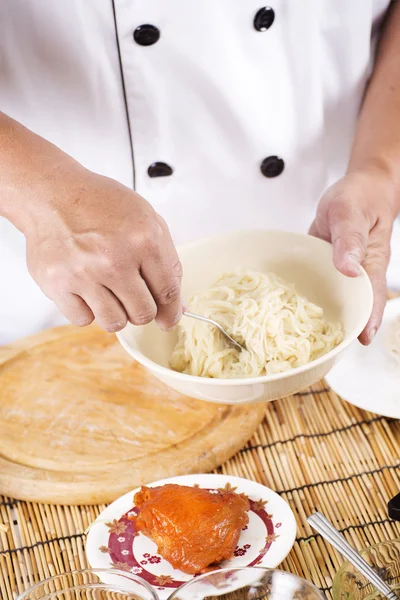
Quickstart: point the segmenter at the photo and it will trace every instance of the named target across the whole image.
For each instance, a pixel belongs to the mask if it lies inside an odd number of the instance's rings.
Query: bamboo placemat
[[[400,538],[400,524],[389,520],[387,514],[387,501],[400,491],[400,421],[392,420],[363,411],[342,401],[321,383],[311,390],[267,405],[264,421],[248,445],[217,472],[245,477],[266,485],[277,491],[291,506],[296,516],[298,525],[297,539],[294,548],[280,567],[306,578],[321,588],[330,600],[332,580],[343,559],[306,525],[306,516],[319,509],[343,532],[347,539],[359,549],[386,539]],[[17,595],[36,582],[57,574],[86,567],[84,531],[105,507],[62,507],[21,502],[0,496],[0,521],[5,527],[0,528],[0,600],[14,600]]]

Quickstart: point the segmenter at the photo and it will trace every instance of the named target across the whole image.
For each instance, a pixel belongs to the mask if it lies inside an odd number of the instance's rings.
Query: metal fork
[[[184,311],[182,315],[199,320],[207,323],[217,328],[224,336],[237,350],[242,351],[246,349],[245,347],[240,344],[229,335],[222,326],[213,320],[193,313]]]
[[[373,569],[357,551],[349,544],[345,538],[333,525],[325,516],[318,512],[308,517],[307,522],[342,555],[371,583],[375,586],[375,588],[389,600],[399,600],[399,597]]]

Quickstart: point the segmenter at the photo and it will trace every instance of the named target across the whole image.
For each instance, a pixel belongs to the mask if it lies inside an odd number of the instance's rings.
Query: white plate
[[[348,349],[341,362],[337,364],[326,377],[327,383],[341,398],[362,409],[387,417],[400,419],[400,366],[391,355],[389,351],[387,341],[393,320],[400,314],[400,298],[396,298],[387,303],[381,328],[370,346],[365,347],[356,342]]]
[[[220,565],[224,567],[261,566],[275,568],[284,560],[294,544],[296,533],[296,523],[293,513],[287,503],[278,495],[267,487],[252,481],[236,477],[221,475],[203,474],[177,477],[151,483],[149,487],[172,483],[209,489],[211,493],[218,493],[218,489],[231,489],[247,495],[250,501],[249,524],[242,533],[234,557]],[[141,534],[135,535],[134,524],[128,517],[136,514],[133,499],[136,489],[119,498],[103,511],[89,531],[86,547],[87,558],[92,568],[118,568],[138,575],[156,588],[161,600],[165,599],[176,589],[194,577],[173,569],[169,563],[158,555],[155,543]]]

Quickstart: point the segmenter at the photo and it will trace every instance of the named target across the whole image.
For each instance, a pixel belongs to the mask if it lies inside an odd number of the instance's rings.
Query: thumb
[[[359,275],[361,271],[361,265],[366,255],[369,232],[369,225],[364,216],[359,213],[352,213],[346,209],[345,211],[333,213],[330,221],[331,241],[333,248],[333,261],[336,268],[346,276],[355,277]]]

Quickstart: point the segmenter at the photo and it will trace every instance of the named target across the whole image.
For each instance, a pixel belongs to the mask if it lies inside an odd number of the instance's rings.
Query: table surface
[[[400,422],[363,411],[341,400],[322,383],[312,389],[266,405],[265,419],[247,446],[215,472],[245,477],[261,483],[277,491],[290,505],[296,516],[298,527],[296,543],[281,568],[300,575],[320,587],[330,600],[333,577],[343,561],[306,522],[306,516],[317,510],[323,512],[355,547],[360,548],[388,539],[400,538],[400,524],[389,520],[387,513],[387,502],[400,491]],[[7,532],[0,529],[0,599],[13,600],[33,583],[57,574],[86,567],[85,548],[85,530],[105,506],[80,507],[54,506],[22,502],[0,496],[0,523],[9,527]]]

